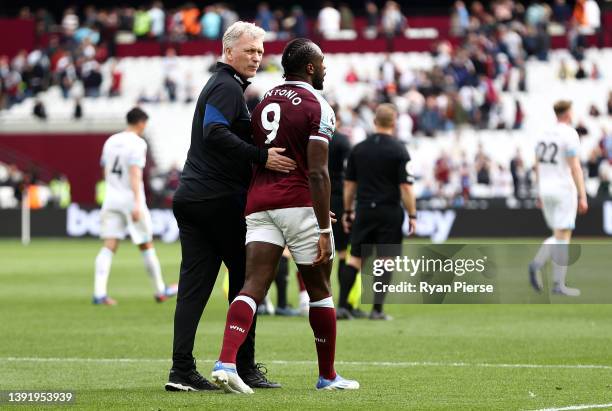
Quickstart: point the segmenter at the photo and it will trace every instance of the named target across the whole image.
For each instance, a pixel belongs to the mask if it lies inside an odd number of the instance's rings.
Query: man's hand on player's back
[[[296,162],[292,159],[281,154],[279,154],[287,150],[284,148],[275,147],[268,149],[268,156],[265,167],[271,170],[281,172],[288,173],[296,168]]]

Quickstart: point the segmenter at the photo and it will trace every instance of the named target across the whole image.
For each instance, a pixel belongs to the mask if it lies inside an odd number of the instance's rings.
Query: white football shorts
[[[270,243],[283,247],[287,246],[296,264],[309,265],[317,258],[319,237],[318,224],[313,207],[294,207],[289,208],[270,210],[249,214],[246,218],[247,229],[246,244],[257,241]],[[333,233],[331,234],[332,259],[335,253]]]
[[[152,222],[149,210],[146,208],[142,211],[140,219],[136,222],[132,221],[131,213],[112,209],[103,209],[100,214],[101,225],[100,230],[100,239],[124,239],[128,232],[133,243],[139,245],[151,242],[153,238],[152,229]]]
[[[547,194],[541,196],[542,208],[546,223],[551,230],[558,229],[568,229],[573,230],[575,227],[575,223],[577,212],[577,196],[572,193],[566,193],[562,194]]]

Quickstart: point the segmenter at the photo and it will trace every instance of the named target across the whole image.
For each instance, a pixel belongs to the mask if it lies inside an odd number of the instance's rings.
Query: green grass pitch
[[[56,407],[62,409],[184,410],[188,409],[249,410],[289,409],[294,410],[418,409],[423,410],[528,410],[579,405],[612,403],[612,305],[392,305],[387,310],[396,320],[388,322],[357,320],[338,323],[337,370],[344,376],[360,380],[362,388],[356,392],[315,392],[316,373],[315,349],[307,318],[260,317],[257,329],[257,360],[267,365],[270,378],[284,384],[281,390],[256,391],[255,396],[230,396],[219,392],[189,393],[168,393],[163,390],[170,364],[174,302],[156,304],[138,252],[129,242],[123,242],[114,260],[108,293],[120,302],[116,307],[91,306],[93,260],[101,244],[92,240],[35,240],[27,248],[12,240],[0,240],[0,390],[73,390],[76,394],[76,404]],[[201,373],[207,377],[219,351],[227,304],[221,290],[220,279],[199,326],[195,353]],[[167,282],[177,281],[180,258],[179,244],[156,244]],[[295,279],[292,274],[289,294],[292,304],[298,303]],[[29,407],[2,404],[0,409],[24,409]]]

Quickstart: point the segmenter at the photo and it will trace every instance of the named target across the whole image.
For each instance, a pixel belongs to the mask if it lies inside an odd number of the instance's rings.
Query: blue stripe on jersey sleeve
[[[568,149],[567,151],[566,149],[565,156],[568,157],[573,157],[577,155],[577,153],[575,149]]]
[[[217,108],[210,104],[206,104],[205,109],[205,113],[204,117],[203,128],[210,124],[215,123],[225,124],[223,125],[229,126],[229,122]]]

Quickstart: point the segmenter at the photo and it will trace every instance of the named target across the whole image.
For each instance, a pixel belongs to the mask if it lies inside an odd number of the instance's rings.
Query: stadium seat
[[[408,148],[419,153],[413,164],[423,180],[432,179],[432,165],[442,152],[466,153],[468,159],[472,160],[479,142],[494,162],[507,165],[517,149],[521,151],[528,167],[533,163],[532,145],[533,131],[553,122],[552,103],[559,98],[569,98],[573,100],[576,120],[582,121],[589,131],[589,135],[583,138],[582,159],[586,158],[601,136],[602,129],[612,130],[612,123],[609,117],[592,118],[587,115],[590,105],[594,104],[604,110],[610,88],[610,79],[590,80],[559,80],[558,73],[561,60],[566,60],[570,70],[575,70],[575,62],[567,50],[555,50],[550,53],[550,64],[533,60],[527,63],[527,93],[513,91],[501,93],[502,109],[500,116],[508,126],[513,124],[515,112],[514,100],[519,99],[525,114],[523,130],[505,131],[462,129],[439,133],[436,138],[413,137]],[[152,117],[146,133],[159,171],[165,171],[174,165],[183,165],[188,147],[194,103],[185,104],[187,96],[185,79],[191,77],[191,91],[193,100],[212,73],[207,70],[217,61],[215,55],[177,57],[173,75],[177,80],[177,102],[168,102],[164,86],[166,60],[164,56],[123,58],[118,63],[118,69],[123,73],[121,97],[107,97],[110,85],[108,79],[112,62],[105,63],[101,68],[107,75],[102,87],[102,97],[82,99],[85,127],[95,128],[98,123],[111,130],[123,127],[125,112],[143,96],[153,99],[161,95],[163,102],[142,104]],[[354,106],[372,92],[372,82],[378,78],[380,65],[387,55],[379,53],[339,53],[326,56],[326,96],[341,106]],[[49,118],[44,127],[59,127],[63,124],[73,126],[74,99],[64,99],[58,87],[53,87],[39,96],[47,108]],[[28,99],[0,113],[1,124],[8,129],[22,130],[30,125],[34,99]],[[435,58],[429,53],[395,53],[389,54],[393,62],[402,69],[422,70],[431,69]],[[589,73],[593,64],[597,64],[604,75],[603,68],[612,66],[612,49],[589,49],[586,54],[584,67]],[[261,93],[283,82],[279,71],[268,72],[264,70],[253,79],[251,88]],[[360,82],[352,84],[345,83],[346,72],[352,68],[357,72]],[[269,62],[280,67],[280,55],[269,56]],[[515,83],[519,80],[515,75],[511,82]]]

